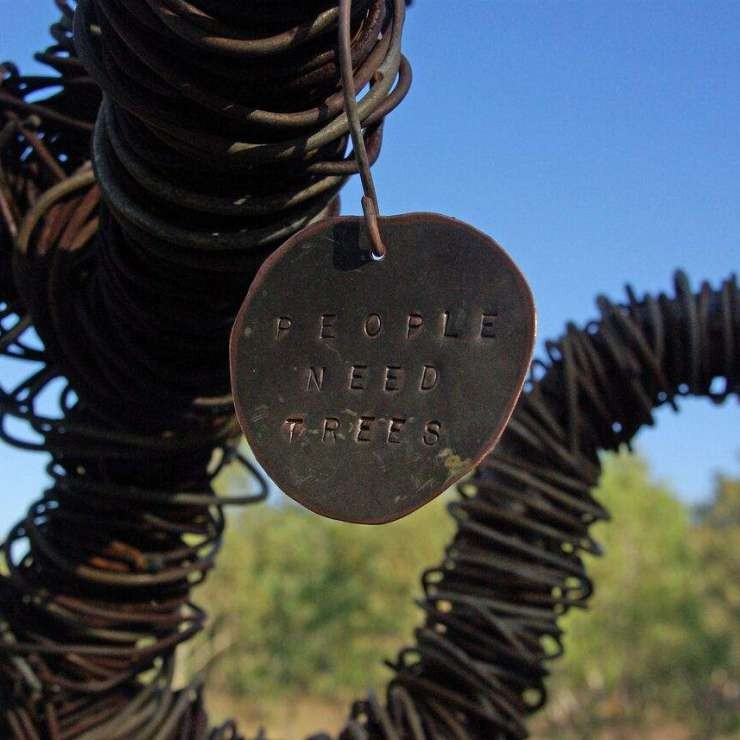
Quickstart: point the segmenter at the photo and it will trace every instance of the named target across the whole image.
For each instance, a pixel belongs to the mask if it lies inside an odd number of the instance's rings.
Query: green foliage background
[[[595,535],[607,551],[603,558],[590,558],[588,564],[596,589],[588,610],[571,611],[561,622],[566,630],[565,657],[553,665],[550,703],[537,725],[542,737],[584,738],[620,728],[638,738],[642,728],[670,721],[686,727],[695,738],[737,737],[740,730],[740,669],[740,481],[718,479],[713,502],[701,512],[689,512],[668,489],[651,481],[645,461],[625,456],[608,460],[598,495],[612,514],[613,521],[596,525]]]
[[[596,534],[607,554],[588,563],[597,588],[587,612],[576,610],[565,616],[566,657],[553,663],[548,707],[534,722],[538,738],[642,737],[651,726],[678,723],[692,738],[740,737],[740,480],[717,479],[714,499],[699,511],[689,511],[667,488],[652,481],[645,461],[625,455],[607,458],[599,496],[612,513],[614,521],[597,526]],[[188,656],[192,671],[209,666],[209,683],[225,694],[252,701],[309,696],[345,701],[374,686],[380,688],[389,675],[382,662],[408,641],[421,617],[411,598],[420,594],[418,578],[422,569],[438,562],[454,529],[441,498],[402,521],[382,527],[361,527],[324,520],[292,505],[254,508],[232,519],[219,565],[199,594],[214,616],[209,629]]]

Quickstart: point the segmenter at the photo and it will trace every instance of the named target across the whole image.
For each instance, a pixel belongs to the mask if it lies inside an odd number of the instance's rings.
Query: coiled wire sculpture
[[[107,354],[108,382],[87,375],[88,387],[103,395],[99,401],[140,425],[146,418],[159,425],[165,398],[170,409],[190,405],[194,396],[223,397],[230,394],[227,359],[228,334],[245,289],[264,257],[285,239],[311,221],[338,211],[337,191],[357,166],[353,156],[344,156],[350,134],[343,108],[335,46],[338,12],[333,2],[252,3],[247,10],[228,3],[150,2],[123,3],[118,0],[80,0],[75,17],[75,42],[81,57],[106,94],[94,135],[94,164],[104,199],[101,246],[107,261],[96,277],[98,295],[111,297],[99,310],[92,336],[77,340]],[[374,162],[380,152],[383,118],[404,98],[410,84],[410,67],[400,53],[404,1],[364,0],[353,3],[352,50],[356,91],[371,85],[361,103],[366,143]],[[129,389],[125,405],[120,400],[120,381]]]
[[[48,468],[53,484],[8,536],[2,550],[8,575],[2,578],[0,687],[5,699],[0,731],[14,738],[236,737],[233,723],[209,731],[197,685],[176,691],[173,686],[175,648],[201,628],[206,615],[190,599],[190,591],[213,566],[224,528],[223,506],[263,500],[266,484],[238,450],[238,431],[229,394],[226,355],[228,333],[246,285],[267,252],[309,220],[337,210],[336,191],[357,166],[344,156],[349,128],[341,121],[333,33],[338,14],[325,3],[256,3],[249,13],[227,14],[229,26],[261,30],[263,41],[235,46],[228,41],[197,51],[198,66],[190,64],[194,3],[83,2],[75,8],[76,38],[71,44],[72,7],[60,1],[63,19],[53,30],[59,45],[42,60],[56,62],[61,74],[44,82],[21,76],[11,64],[3,68],[2,115],[7,121],[2,142],[2,260],[13,265],[14,280],[4,280],[1,350],[5,356],[35,364],[28,377],[0,395],[1,433],[8,442],[52,453]],[[354,4],[352,53],[358,89],[371,84],[363,109],[368,148],[377,157],[383,116],[402,100],[410,81],[409,69],[399,53],[404,4],[381,1]],[[257,477],[257,492],[223,498],[210,485],[218,472],[233,461]],[[78,50],[106,93],[94,136],[95,174],[86,159],[101,92],[73,56]],[[212,97],[233,84],[233,57],[256,56],[251,65],[241,60],[234,111]],[[153,35],[169,49],[167,57],[154,59],[140,43]],[[172,203],[169,189],[148,176],[165,173],[182,188]],[[171,80],[173,58],[184,72],[202,77]],[[47,84],[62,90],[39,102],[35,95]],[[270,113],[244,113],[258,98]],[[181,138],[165,113],[175,110]],[[241,145],[238,137],[254,136],[257,143]],[[19,121],[16,111],[37,117]]]
[[[231,317],[259,260],[289,232],[336,209],[336,193],[355,163],[343,154],[347,144],[331,34],[337,14],[332,2],[255,1],[245,11],[211,0],[86,0],[78,5],[76,47],[107,94],[95,131],[95,175],[84,160],[100,93],[74,57],[70,34],[71,7],[59,1],[64,20],[52,29],[57,43],[41,57],[60,73],[49,80],[23,77],[6,64],[0,89],[0,261],[14,264],[14,281],[1,274],[0,353],[33,366],[27,378],[0,393],[0,434],[10,443],[51,453],[51,486],[9,535],[2,549],[7,572],[0,579],[0,732],[10,738],[238,738],[233,722],[209,730],[198,684],[174,689],[175,647],[201,629],[206,614],[190,600],[190,591],[213,567],[224,527],[223,506],[263,500],[266,486],[239,451],[226,380],[225,346]],[[384,700],[371,695],[355,703],[341,738],[525,738],[525,718],[545,702],[546,663],[562,651],[557,620],[568,608],[585,605],[592,588],[579,553],[599,551],[587,528],[608,515],[590,494],[600,475],[599,450],[616,448],[652,419],[652,408],[690,393],[721,401],[740,390],[740,302],[735,278],[693,294],[684,275],[677,276],[675,297],[629,295],[623,306],[599,298],[600,320],[547,344],[547,361],[538,362],[505,436],[450,508],[459,528],[441,563],[423,574],[425,620],[413,645],[400,653]],[[377,157],[383,118],[402,98],[411,76],[399,50],[403,3],[354,2],[353,58],[357,90],[370,83],[363,114],[368,150]],[[232,461],[257,478],[257,492],[222,499],[213,491],[213,477]],[[26,100],[46,86],[62,88],[46,99]]]
[[[92,127],[101,99],[100,90],[75,58],[71,38],[71,8],[58,2],[64,18],[52,28],[57,44],[37,57],[58,71],[60,76],[24,77],[11,65],[4,65],[0,99],[3,127],[0,145],[0,259],[3,263],[0,354],[32,369],[14,388],[0,391],[0,434],[11,444],[52,453],[48,468],[53,484],[12,529],[2,547],[5,573],[0,581],[0,688],[3,708],[0,735],[17,738],[95,738],[171,736],[188,728],[189,736],[206,737],[207,725],[197,684],[175,693],[172,688],[175,646],[198,631],[206,615],[190,601],[189,590],[212,566],[224,526],[222,505],[261,500],[267,492],[260,478],[257,492],[223,501],[212,492],[211,481],[232,459],[252,470],[232,442],[237,431],[231,414],[205,406],[201,417],[184,416],[173,430],[153,435],[112,422],[104,409],[81,402],[66,380],[72,362],[84,366],[85,356],[60,364],[86,315],[79,305],[69,307],[69,294],[84,284],[99,231],[99,191],[88,161]],[[212,737],[236,736],[232,724],[211,732]],[[35,97],[47,87],[53,94],[39,102]],[[40,347],[33,327],[45,340]]]
[[[416,632],[416,644],[402,652],[393,666],[397,672],[389,687],[387,708],[375,702],[359,703],[354,710],[372,737],[526,738],[525,718],[546,703],[547,662],[563,653],[558,618],[572,607],[584,607],[593,589],[580,554],[601,552],[589,533],[590,525],[609,516],[592,495],[601,471],[599,453],[629,443],[638,430],[653,423],[653,409],[687,395],[705,396],[717,404],[740,394],[740,294],[735,276],[715,288],[704,282],[694,294],[684,273],[676,273],[676,294],[638,297],[628,288],[626,302],[617,305],[602,296],[596,300],[602,316],[581,329],[570,323],[560,339],[546,343],[547,359],[533,363],[532,375],[499,445],[478,469],[473,479],[459,486],[460,499],[448,505],[458,530],[441,563],[423,574],[425,625]]]

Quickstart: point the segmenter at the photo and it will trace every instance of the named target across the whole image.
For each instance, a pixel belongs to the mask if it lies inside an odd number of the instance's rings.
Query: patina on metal
[[[387,252],[382,260],[374,258],[372,240],[363,218],[338,218],[303,230],[269,258],[259,272],[238,315],[231,338],[231,370],[237,416],[254,453],[275,482],[291,497],[319,514],[347,521],[375,524],[394,520],[428,502],[472,469],[493,448],[513,409],[531,359],[536,317],[531,292],[512,260],[491,238],[460,222],[430,213],[378,219]]]
[[[513,262],[492,239],[458,221],[429,213],[381,219],[353,83],[350,0],[339,0],[338,53],[345,112],[364,193],[362,201],[365,219],[338,219],[306,228],[280,248],[259,271],[239,314],[231,338],[231,378],[238,418],[256,456],[285,493],[319,514],[346,521],[369,523],[390,522],[425,504],[463,476],[492,449],[505,426],[521,389],[533,348],[535,321],[532,293]],[[486,398],[482,378],[492,373],[497,381],[495,399]],[[397,26],[400,33],[404,21],[401,10]]]

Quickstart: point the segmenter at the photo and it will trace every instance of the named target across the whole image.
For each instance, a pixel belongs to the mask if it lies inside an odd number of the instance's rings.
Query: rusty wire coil
[[[132,424],[156,426],[171,413],[181,414],[195,397],[228,399],[230,392],[227,358],[228,335],[245,290],[266,254],[310,221],[337,213],[339,188],[358,167],[347,149],[349,138],[336,57],[337,9],[329,1],[253,3],[241,10],[231,4],[156,0],[80,0],[75,15],[75,44],[82,61],[106,93],[93,138],[94,166],[103,197],[102,220],[86,301],[96,303],[96,312],[89,312],[78,290],[59,297],[69,311],[87,315],[72,334],[65,335],[66,357],[81,359],[71,372],[90,401]],[[369,87],[361,103],[366,142],[374,162],[380,152],[383,120],[403,99],[411,82],[410,68],[400,51],[405,6],[403,0],[357,0],[353,3],[352,48],[356,90]],[[94,348],[100,362],[84,357],[85,347]],[[125,403],[120,396],[121,383],[128,389]]]
[[[51,68],[50,75],[21,75],[16,65],[8,61],[0,63],[0,149],[2,170],[0,174],[0,284],[5,298],[16,297],[10,264],[11,248],[25,213],[47,189],[63,180],[89,159],[90,136],[101,99],[101,92],[74,54],[71,37],[72,9],[66,1],[58,0],[56,4],[62,12],[62,19],[50,29],[56,43],[34,57]],[[42,103],[37,99],[47,93]]]
[[[9,533],[0,550],[5,569],[0,582],[0,737],[25,739],[165,737],[237,738],[233,722],[209,730],[199,682],[174,690],[175,648],[202,628],[206,614],[190,600],[190,591],[211,569],[221,544],[224,525],[223,506],[263,501],[267,493],[265,481],[236,447],[238,433],[230,403],[194,399],[189,408],[156,433],[124,426],[112,410],[79,398],[75,390],[89,378],[89,346],[80,357],[76,340],[88,316],[71,296],[85,286],[98,257],[100,193],[88,160],[94,119],[101,100],[100,90],[73,55],[70,6],[59,1],[64,18],[51,29],[58,43],[37,57],[59,73],[48,77],[22,76],[13,64],[4,64],[0,89],[0,258],[3,267],[0,285],[0,356],[18,363],[28,374],[12,385],[0,385],[0,438],[19,447],[51,453],[47,469],[53,484]],[[222,498],[213,491],[212,481],[228,465],[242,466],[246,493]]]
[[[628,287],[626,303],[616,305],[602,295],[596,300],[601,316],[581,330],[571,323],[559,340],[546,342],[547,359],[533,363],[530,379],[499,445],[468,481],[459,486],[460,498],[448,505],[458,529],[440,564],[422,573],[424,625],[416,631],[416,644],[400,652],[385,703],[372,696],[355,704],[342,738],[526,738],[526,718],[546,702],[547,664],[564,651],[558,618],[571,608],[585,607],[593,588],[580,555],[601,553],[588,528],[609,515],[592,495],[601,474],[600,452],[626,445],[642,427],[653,424],[653,409],[668,403],[676,410],[678,397],[703,396],[718,404],[740,395],[740,293],[735,275],[714,289],[706,282],[693,294],[686,276],[679,272],[675,279],[675,295],[638,296]]]
[[[11,444],[52,453],[47,469],[53,484],[10,532],[0,551],[8,574],[0,578],[0,734],[15,738],[237,738],[233,723],[209,729],[198,684],[174,688],[175,648],[202,628],[206,614],[190,600],[190,592],[211,570],[222,541],[225,506],[250,504],[266,498],[266,482],[240,452],[227,380],[226,337],[246,286],[263,256],[310,219],[337,211],[336,191],[355,168],[341,120],[333,33],[338,15],[323,3],[259,3],[227,22],[261,29],[268,42],[246,45],[264,59],[239,65],[240,106],[251,106],[256,95],[272,113],[260,122],[259,155],[219,156],[196,145],[212,146],[215,134],[252,135],[252,121],[231,120],[212,95],[232,84],[234,44],[198,52],[203,80],[181,79],[168,91],[171,58],[192,71],[193,12],[206,9],[206,3],[80,3],[76,10],[78,37],[70,44],[71,5],[59,1],[64,20],[52,29],[60,47],[45,57],[60,74],[43,81],[21,76],[11,64],[3,72],[0,111],[9,122],[0,149],[3,177],[2,259],[15,273],[1,294],[0,354],[35,365],[25,379],[0,391],[0,436]],[[357,86],[370,85],[363,122],[373,159],[380,150],[382,119],[403,98],[410,82],[410,69],[399,53],[404,4],[361,0],[354,9],[353,46]],[[122,64],[126,92],[147,97],[143,109],[115,97],[112,81],[93,139],[96,173],[86,161],[100,92],[74,57],[79,49],[97,79],[119,80],[116,64]],[[222,498],[214,492],[213,480],[227,465],[241,465],[247,493]],[[146,30],[165,40],[169,53],[161,70],[138,57]],[[178,139],[160,106],[162,99],[188,128],[176,142],[162,141],[163,127]],[[39,103],[24,99],[48,86],[60,89]],[[173,203],[167,182],[151,177],[153,171],[180,184]],[[15,122],[16,111],[36,115],[33,122]],[[226,250],[215,228],[229,231]],[[286,124],[290,138],[280,144],[280,129]],[[209,38],[219,15],[207,21]]]

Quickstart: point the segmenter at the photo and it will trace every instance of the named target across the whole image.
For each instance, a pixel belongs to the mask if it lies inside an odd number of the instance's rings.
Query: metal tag
[[[362,523],[382,523],[400,518],[437,496],[474,467],[493,448],[508,421],[521,390],[533,349],[536,318],[531,291],[513,261],[492,239],[460,221],[433,214],[416,214],[378,219],[387,254],[380,262],[373,259],[365,219],[358,217],[333,218],[305,228],[269,257],[258,273],[239,312],[231,337],[231,379],[238,419],[255,456],[275,482],[286,494],[315,512],[334,519]]]

